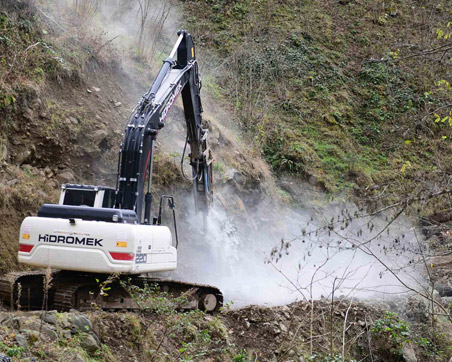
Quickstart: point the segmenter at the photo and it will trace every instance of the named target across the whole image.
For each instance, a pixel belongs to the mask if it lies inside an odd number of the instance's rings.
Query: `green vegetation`
[[[168,339],[174,344],[178,346],[179,361],[191,361],[206,357],[213,353],[228,353],[227,331],[222,321],[217,317],[211,317],[199,310],[191,310],[184,313],[180,313],[190,301],[190,291],[175,297],[160,290],[158,286],[146,284],[140,287],[126,283],[122,283],[139,307],[138,319],[134,323],[134,334],[143,346],[141,352],[143,358],[161,355],[162,344],[164,340]],[[156,322],[159,322],[159,329],[155,332]],[[152,315],[152,320],[148,317]]]
[[[451,19],[450,6],[438,6],[434,11],[413,1],[380,2],[375,0],[366,2],[344,1],[337,3],[289,0],[281,2],[250,0],[235,2],[220,0],[204,0],[196,2],[185,2],[190,24],[205,52],[210,49],[228,65],[219,79],[223,96],[230,101],[243,127],[275,171],[315,176],[326,188],[333,191],[385,183],[390,184],[402,177],[400,170],[404,163],[410,162],[412,168],[402,176],[412,180],[421,173],[428,174],[430,178],[441,177],[434,163],[439,155],[448,158],[447,151],[452,128],[446,126],[452,97],[450,92],[440,92],[440,86],[446,87],[451,63],[448,55],[407,57],[414,53],[409,46],[401,47],[399,39],[408,44],[424,44],[423,50],[445,45],[445,40],[436,35],[437,28],[445,28],[437,34],[447,34],[447,22]],[[431,111],[448,104],[442,114],[435,118]],[[427,25],[423,19],[427,13],[432,17]],[[440,85],[437,81],[446,78]]]
[[[8,356],[11,357],[21,357],[25,350],[25,348],[24,347],[20,347],[13,345],[9,345],[2,342],[0,342],[0,351],[4,353]]]
[[[370,330],[375,339],[379,339],[379,343],[386,346],[384,348],[388,349],[398,356],[403,356],[402,348],[405,343],[411,343],[412,341],[410,334],[410,330],[407,322],[401,320],[397,314],[387,311],[383,318],[376,320],[373,324]]]
[[[248,358],[248,354],[246,350],[242,351],[240,353],[233,357],[232,361],[235,362],[247,362]]]
[[[383,317],[374,321],[370,329],[372,337],[372,342],[376,350],[385,351],[384,353],[391,353],[394,360],[403,359],[405,345],[417,346],[420,350],[423,357],[427,360],[441,360],[450,358],[451,348],[449,339],[443,332],[439,332],[440,328],[437,330],[434,328],[430,330],[426,330],[425,326],[421,327],[416,330],[405,321],[400,318],[397,313],[386,311]]]

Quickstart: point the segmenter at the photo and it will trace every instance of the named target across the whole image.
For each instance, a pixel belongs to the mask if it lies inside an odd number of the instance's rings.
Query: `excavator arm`
[[[160,130],[164,127],[166,118],[177,98],[181,93],[184,109],[187,132],[187,142],[190,146],[190,164],[192,168],[192,176],[196,210],[206,213],[212,198],[212,171],[211,158],[206,139],[208,131],[204,129],[201,114],[203,112],[200,95],[201,84],[192,36],[186,31],[179,31],[177,41],[169,57],[164,62],[151,88],[142,98],[130,117],[125,128],[120,150],[118,166],[117,190],[115,208],[134,210],[139,221],[145,224],[151,224],[151,213],[152,197],[151,192],[155,142]]]

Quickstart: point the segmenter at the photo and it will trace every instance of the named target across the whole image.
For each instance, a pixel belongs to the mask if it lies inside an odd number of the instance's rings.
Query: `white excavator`
[[[61,310],[77,309],[81,310],[89,308],[95,303],[98,308],[109,310],[122,310],[135,309],[137,305],[124,286],[123,280],[136,286],[155,285],[161,290],[176,295],[185,294],[189,297],[183,308],[192,309],[198,308],[211,312],[218,310],[223,302],[223,296],[216,287],[154,277],[148,273],[176,270],[177,266],[177,253],[178,241],[174,198],[168,195],[161,195],[157,216],[151,218],[153,201],[151,192],[155,142],[169,112],[179,95],[182,96],[187,132],[184,154],[188,143],[190,147],[189,159],[192,170],[195,210],[206,215],[212,200],[212,158],[207,143],[208,132],[202,122],[201,83],[192,36],[186,31],[179,31],[177,41],[169,57],[164,62],[151,88],[142,98],[128,119],[120,146],[116,187],[69,184],[63,184],[59,204],[45,204],[39,210],[37,216],[27,217],[23,222],[20,229],[18,258],[20,263],[44,269],[28,272],[17,272],[8,274],[0,278],[0,299],[13,307],[32,309],[41,309],[44,303],[50,308]],[[162,225],[162,208],[167,203],[172,212],[175,241],[168,227]],[[43,292],[42,286],[49,274],[51,269],[52,281],[49,291]],[[102,288],[108,282],[108,293],[102,293]]]

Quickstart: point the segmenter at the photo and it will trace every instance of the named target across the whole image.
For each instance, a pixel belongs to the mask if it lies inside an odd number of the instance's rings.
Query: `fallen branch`
[[[96,53],[98,53],[106,46],[112,42],[116,39],[122,35],[120,34],[109,40],[100,46],[96,51]]]

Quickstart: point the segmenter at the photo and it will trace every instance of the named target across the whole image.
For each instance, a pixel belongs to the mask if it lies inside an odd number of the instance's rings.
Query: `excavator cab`
[[[115,199],[115,189],[111,187],[101,186],[70,184],[63,184],[58,205],[84,206],[102,208],[113,208]]]

